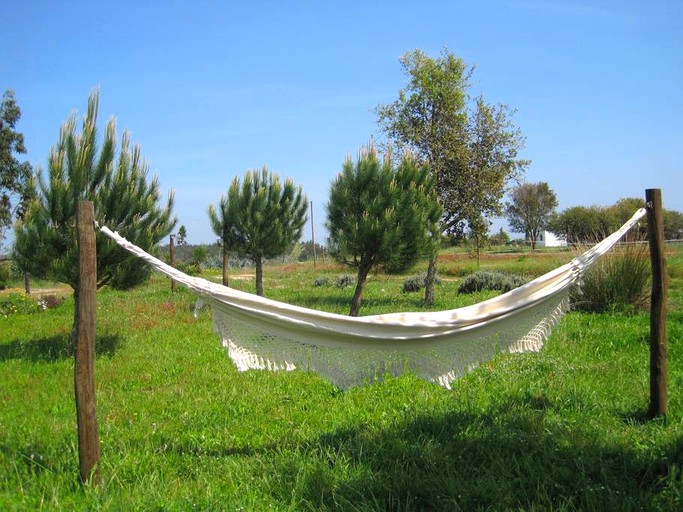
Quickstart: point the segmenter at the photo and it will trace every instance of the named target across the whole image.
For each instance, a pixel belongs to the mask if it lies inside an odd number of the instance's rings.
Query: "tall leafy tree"
[[[438,231],[437,225],[442,212],[436,196],[434,180],[426,166],[419,165],[415,158],[406,153],[396,166],[390,154],[381,161],[375,148],[371,145],[360,151],[356,162],[349,157],[345,160],[342,171],[334,181],[331,187],[326,225],[329,231],[329,252],[336,260],[357,268],[356,286],[350,309],[350,316],[358,316],[368,274],[374,267],[383,265],[397,271],[410,267],[422,256],[431,256],[436,250]]]
[[[667,240],[679,240],[683,239],[683,213],[677,211],[664,209],[663,213],[664,227],[664,235]]]
[[[536,242],[542,230],[546,228],[558,204],[556,195],[545,181],[536,183],[523,183],[513,188],[510,194],[510,200],[506,206],[506,214],[511,227],[518,232],[523,232],[530,241],[533,251],[536,246]]]
[[[14,92],[8,89],[4,93],[0,107],[0,243],[2,242],[4,230],[11,225],[14,219],[23,215],[34,193],[33,173],[31,165],[26,161],[20,162],[16,155],[26,153],[23,134],[16,131],[16,126],[21,117],[21,111],[16,101]]]
[[[228,196],[222,195],[217,207],[212,204],[208,206],[208,214],[212,230],[219,238],[222,251],[222,282],[224,286],[229,286],[229,277],[228,273],[229,267],[229,251],[239,240],[236,223],[238,214],[230,209],[234,205],[228,201]]]
[[[420,160],[428,165],[435,178],[439,197],[444,211],[440,227],[441,231],[461,235],[469,225],[480,223],[480,216],[488,217],[502,214],[502,198],[509,180],[519,176],[529,163],[517,157],[526,140],[511,121],[514,111],[505,105],[493,105],[486,103],[482,97],[471,98],[470,93],[470,80],[474,69],[445,49],[438,58],[431,58],[419,49],[402,55],[401,64],[408,79],[406,87],[400,90],[398,99],[392,103],[379,106],[376,110],[380,127],[393,145],[410,148]],[[436,271],[436,255],[430,261],[426,282],[425,302],[430,305],[434,300],[434,278]]]
[[[308,201],[300,186],[296,187],[291,179],[287,178],[283,184],[277,174],[269,172],[265,166],[261,171],[251,170],[246,172],[242,181],[238,177],[234,178],[226,196],[221,201],[219,212],[221,226],[215,226],[212,218],[212,227],[220,227],[219,237],[223,237],[225,227],[230,235],[226,240],[232,244],[240,255],[249,257],[256,264],[256,289],[257,295],[263,296],[263,260],[279,256],[285,253],[300,239],[307,216]]]
[[[548,223],[548,230],[571,244],[578,243],[590,243],[603,238],[612,232],[614,224],[614,219],[604,207],[594,206],[587,207],[583,206],[574,206],[566,209],[552,216]]]
[[[80,133],[76,130],[77,122],[75,113],[62,125],[58,142],[50,151],[46,175],[40,172],[36,199],[31,203],[25,217],[15,225],[14,256],[22,269],[39,276],[46,276],[71,286],[77,302],[79,295],[78,254],[75,220],[77,203],[82,200],[94,201],[96,222],[119,231],[128,240],[150,252],[160,240],[169,234],[176,222],[172,215],[173,197],[171,192],[164,206],[160,205],[160,187],[157,177],[148,181],[148,165],[141,156],[139,146],[130,144],[129,132],[125,131],[117,152],[115,119],[111,118],[107,124],[102,142],[97,144],[98,91],[92,91]],[[97,234],[97,271],[98,287],[108,284],[120,288],[127,288],[139,283],[149,276],[150,268],[105,236]],[[75,316],[74,328],[78,320]]]

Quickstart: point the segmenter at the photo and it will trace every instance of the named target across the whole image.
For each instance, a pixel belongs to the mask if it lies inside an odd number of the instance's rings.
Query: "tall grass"
[[[580,311],[600,313],[611,311],[617,311],[631,314],[644,309],[648,304],[651,279],[651,272],[648,245],[639,241],[631,241],[618,246],[601,258],[597,262],[585,275],[582,283],[573,295],[573,306]]]

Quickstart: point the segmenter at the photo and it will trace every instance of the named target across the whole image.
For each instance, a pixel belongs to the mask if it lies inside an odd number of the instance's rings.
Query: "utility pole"
[[[313,203],[314,202],[310,201],[311,221],[312,244],[313,248],[313,256],[314,268],[316,268],[316,262],[317,258],[316,251],[315,237],[314,230],[313,206]]]
[[[170,265],[175,268],[175,235],[171,234],[170,237]],[[171,278],[171,291],[173,294],[176,290],[176,285],[175,281]]]

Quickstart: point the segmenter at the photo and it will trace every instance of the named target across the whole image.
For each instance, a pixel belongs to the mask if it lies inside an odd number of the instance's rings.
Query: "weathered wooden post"
[[[25,293],[28,295],[32,294],[31,293],[30,274],[29,272],[25,272],[24,275]]]
[[[666,328],[667,296],[668,279],[666,265],[661,193],[661,189],[646,189],[646,196],[648,227],[648,234],[652,272],[651,313],[650,324],[650,397],[649,416],[652,418],[667,415],[667,368],[668,348]]]
[[[96,292],[97,282],[96,247],[94,225],[94,207],[92,201],[82,201],[78,203],[77,218],[79,269],[79,284],[77,302],[77,335],[75,351],[75,393],[78,429],[79,467],[81,483],[101,484],[101,474],[99,466],[100,451],[95,394],[94,371],[96,322]]]
[[[170,238],[170,265],[175,268],[175,235],[171,234],[169,238]],[[176,290],[176,285],[175,281],[171,278],[171,291],[173,294]]]

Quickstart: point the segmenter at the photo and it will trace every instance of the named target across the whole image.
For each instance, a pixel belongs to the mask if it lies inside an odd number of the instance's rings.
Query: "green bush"
[[[8,262],[0,262],[0,290],[6,289],[10,280],[11,276],[10,266]]]
[[[27,314],[36,313],[47,309],[47,304],[41,301],[37,301],[33,298],[20,290],[10,290],[10,292],[6,294],[0,295],[0,317],[6,317],[17,314]]]
[[[313,285],[314,287],[329,286],[333,283],[333,280],[329,277],[319,277],[314,280]]]
[[[337,287],[342,288],[355,285],[356,281],[356,279],[353,275],[344,274],[339,277],[336,282]]]
[[[464,278],[457,292],[463,294],[478,292],[484,290],[496,290],[504,293],[525,284],[527,281],[524,277],[513,274],[509,274],[495,271],[479,271]]]
[[[649,294],[651,271],[647,244],[639,244],[631,243],[618,247],[598,260],[596,264],[584,275],[583,283],[574,289],[571,296],[574,309],[582,311],[599,313],[613,311],[628,313],[634,313],[647,307],[649,299]]]
[[[405,280],[403,284],[403,293],[417,292],[425,287],[426,278],[427,274],[424,272],[413,276]],[[435,276],[435,284],[441,284],[441,279],[437,276]]]
[[[196,265],[190,263],[184,262],[178,262],[174,265],[176,269],[188,275],[193,276],[198,276],[201,272]]]

